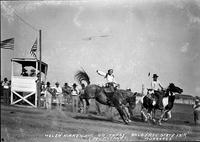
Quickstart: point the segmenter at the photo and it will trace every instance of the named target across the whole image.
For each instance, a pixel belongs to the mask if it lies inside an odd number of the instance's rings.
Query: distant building
[[[181,94],[177,94],[176,96],[175,103],[180,104],[192,104],[190,105],[194,104],[194,97],[190,95]]]
[[[193,105],[194,103],[195,98],[194,97],[190,95],[180,94],[176,94],[175,98],[175,102],[173,103],[180,104],[188,104]],[[137,93],[136,96],[136,102],[138,102],[143,96],[143,94],[141,93]]]

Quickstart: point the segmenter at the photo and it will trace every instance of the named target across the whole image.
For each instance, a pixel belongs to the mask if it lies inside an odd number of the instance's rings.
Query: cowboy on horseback
[[[162,85],[158,79],[156,78],[160,77],[156,74],[153,74],[153,79],[151,83],[151,88],[153,92],[153,95],[157,98],[156,105],[159,105],[157,106],[161,109],[163,109],[163,106],[162,101],[163,95],[162,91],[163,89]]]

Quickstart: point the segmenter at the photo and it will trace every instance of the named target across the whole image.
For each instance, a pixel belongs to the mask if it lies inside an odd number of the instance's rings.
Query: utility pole
[[[39,52],[40,50],[39,55],[39,86],[38,90],[39,88],[38,95],[38,105],[40,108],[41,102],[40,98],[41,96],[41,64],[42,56],[41,58],[42,54],[42,49],[41,45],[42,47],[41,41],[42,43],[41,38],[42,34],[41,36],[41,30],[39,30]]]

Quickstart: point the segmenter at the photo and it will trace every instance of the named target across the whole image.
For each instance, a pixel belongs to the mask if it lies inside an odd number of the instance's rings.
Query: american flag
[[[33,45],[31,49],[30,54],[36,58],[37,58],[36,52],[37,50],[37,38]]]
[[[14,38],[9,38],[11,39],[8,39],[1,41],[1,48],[5,49],[9,49],[14,50]]]

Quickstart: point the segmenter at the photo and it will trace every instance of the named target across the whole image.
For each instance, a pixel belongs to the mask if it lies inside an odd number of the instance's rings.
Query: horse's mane
[[[75,75],[75,79],[77,80],[79,84],[82,84],[82,80],[83,81],[87,82],[88,86],[90,83],[90,79],[87,73],[83,70],[78,70],[76,74]]]

